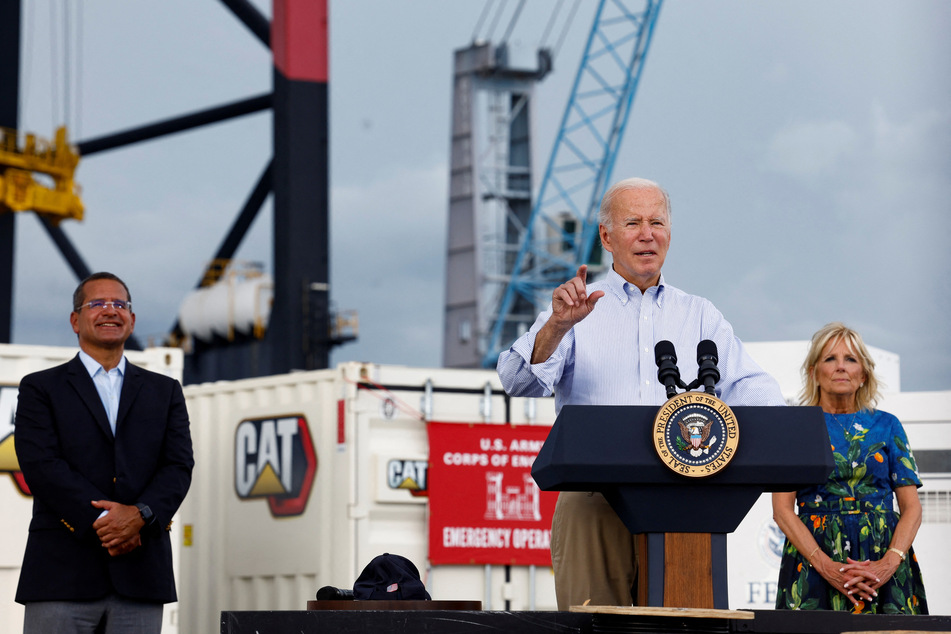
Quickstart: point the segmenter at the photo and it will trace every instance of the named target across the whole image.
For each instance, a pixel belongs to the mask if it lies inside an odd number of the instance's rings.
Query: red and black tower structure
[[[19,0],[15,1],[0,2],[0,59],[4,62],[0,64],[0,127],[18,129],[18,95],[20,48],[20,19],[21,9]],[[0,213],[0,305],[9,308],[0,310],[0,343],[10,343],[12,335],[12,317],[15,224],[14,213]],[[4,89],[5,85],[14,89]]]
[[[195,341],[185,359],[185,383],[244,378],[328,367],[330,348],[355,337],[332,334],[329,294],[329,120],[328,93],[329,49],[327,0],[272,0],[273,16],[271,23],[248,0],[220,0],[271,53],[273,60],[273,92],[79,142],[75,146],[82,157],[268,109],[273,111],[273,154],[200,279],[199,287],[209,284],[213,270],[232,259],[268,195],[273,193],[273,303],[263,337],[256,334],[209,341]],[[6,63],[0,65],[0,125],[16,129],[19,79],[20,1],[0,2],[0,51]],[[0,299],[7,307],[0,310],[0,343],[10,341],[12,327],[14,214],[0,212]],[[59,225],[40,215],[43,224],[79,280],[91,272]],[[170,342],[185,340],[179,323],[171,327]],[[130,340],[126,347],[137,348],[139,343]]]
[[[275,296],[265,340],[272,355],[272,373],[328,367],[330,346],[329,261],[329,212],[328,85],[329,55],[327,0],[273,0],[273,17],[271,25],[271,47],[273,54],[273,124],[274,262]]]

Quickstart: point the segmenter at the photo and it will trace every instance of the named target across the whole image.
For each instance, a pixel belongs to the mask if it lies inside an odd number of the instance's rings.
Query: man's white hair
[[[612,227],[613,219],[611,213],[611,205],[615,197],[621,192],[630,190],[651,189],[659,191],[663,198],[668,221],[669,224],[671,220],[671,208],[669,196],[665,190],[656,182],[644,178],[632,177],[617,182],[608,189],[602,199],[599,211],[599,223],[609,229]]]

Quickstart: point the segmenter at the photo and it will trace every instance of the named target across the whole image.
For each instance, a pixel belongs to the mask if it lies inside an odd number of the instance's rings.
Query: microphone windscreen
[[[661,340],[655,346],[655,362],[659,365],[662,358],[666,356],[672,357],[672,361],[676,364],[677,360],[675,348],[672,342],[668,340]]]
[[[711,340],[703,340],[698,343],[697,352],[698,364],[703,357],[712,357],[713,363],[718,363],[718,352],[716,344]]]

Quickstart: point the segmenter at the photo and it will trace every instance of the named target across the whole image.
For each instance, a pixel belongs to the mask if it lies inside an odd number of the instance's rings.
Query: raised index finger
[[[586,279],[587,265],[583,264],[579,266],[576,274],[583,284],[586,284]]]

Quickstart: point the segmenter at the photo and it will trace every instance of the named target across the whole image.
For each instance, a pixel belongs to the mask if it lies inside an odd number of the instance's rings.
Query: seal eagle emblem
[[[711,429],[713,426],[713,421],[703,416],[694,414],[683,417],[685,419],[676,421],[680,427],[682,439],[691,446],[687,449],[691,455],[696,457],[709,452],[711,446],[715,445],[717,441],[717,436],[711,436]]]

